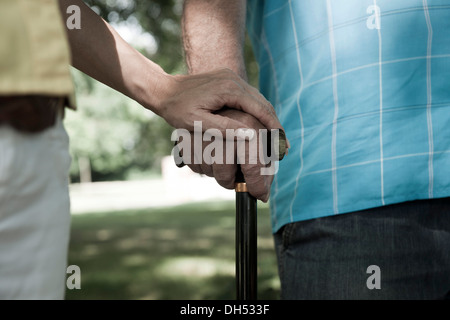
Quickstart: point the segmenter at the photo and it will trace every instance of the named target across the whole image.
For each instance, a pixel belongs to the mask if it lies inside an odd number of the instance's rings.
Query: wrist
[[[169,95],[170,89],[173,85],[173,76],[168,74],[159,66],[146,58],[145,65],[139,67],[140,77],[132,77],[133,80],[131,97],[143,106],[160,116],[163,112],[163,103]]]

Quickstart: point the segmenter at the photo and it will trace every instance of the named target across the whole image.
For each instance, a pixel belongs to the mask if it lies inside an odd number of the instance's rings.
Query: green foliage
[[[131,24],[139,24],[144,31],[152,35],[156,42],[158,47],[155,53],[144,52],[142,53],[157,63],[168,73],[179,72],[185,69],[182,46],[180,20],[182,12],[183,0],[86,0],[84,1],[108,22],[116,24],[127,22]]]
[[[160,159],[165,155],[170,154],[172,146],[170,139],[170,135],[173,129],[163,120],[120,93],[111,89],[74,69],[73,74],[77,90],[77,103],[79,107],[76,112],[67,111],[65,125],[71,139],[70,150],[73,159],[71,169],[72,181],[78,181],[80,173],[78,165],[80,157],[90,159],[93,180],[124,179],[129,169],[136,168],[143,171],[154,170],[159,168]]]

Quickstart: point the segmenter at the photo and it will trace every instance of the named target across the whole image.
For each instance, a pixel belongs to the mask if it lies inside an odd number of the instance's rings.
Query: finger
[[[250,85],[236,74],[229,70],[221,70],[221,73],[225,78],[225,82],[220,87],[222,88],[222,92],[218,93],[225,102],[226,105],[235,109],[244,111],[250,114],[256,118],[268,129],[278,129],[282,128],[281,124],[272,105],[258,90]]]
[[[261,165],[241,165],[241,169],[243,174],[250,194],[256,198],[264,202],[268,202],[270,191],[270,187],[273,180],[273,176],[268,175],[268,176],[261,174]]]
[[[240,77],[240,76],[229,69],[224,69],[226,70],[223,70],[225,75],[227,76],[227,80],[231,81],[233,84],[238,86],[238,88],[246,92],[261,103],[261,104],[270,106],[271,108],[267,111],[271,112],[276,115],[276,113],[274,109],[264,96],[261,93],[258,89],[252,86],[246,81]]]
[[[215,86],[216,94],[220,96],[222,101],[224,102],[221,106],[227,105],[228,106],[235,109],[244,111],[250,114],[256,118],[268,129],[281,129],[283,128],[279,120],[273,107],[257,89],[250,85],[229,69],[224,68],[210,73],[212,76],[208,78],[210,81],[202,84],[209,86]],[[211,105],[207,108],[213,108],[218,111],[217,105]],[[218,87],[216,81],[221,81],[222,83]],[[216,92],[219,87],[221,92]]]
[[[204,173],[202,169],[201,165],[197,164],[188,164],[187,166],[194,172],[200,174],[204,174]]]
[[[200,167],[203,173],[204,174],[210,177],[214,177],[213,168],[212,170],[212,165],[203,163],[200,166]]]
[[[218,184],[227,189],[234,189],[235,179],[237,171],[237,165],[235,164],[214,164],[210,167],[212,167],[213,175],[216,180]]]
[[[278,118],[275,110],[273,106],[266,99],[259,90],[252,86],[247,84],[242,78],[240,81],[236,81],[235,83],[244,90],[261,104],[261,109],[254,109],[257,114],[253,114],[250,109],[246,109],[246,105],[239,107],[232,107],[239,110],[240,109],[252,115],[258,119],[267,129],[279,129],[284,130]],[[286,155],[290,146],[289,141],[286,136]],[[268,119],[265,119],[265,115],[269,117]],[[230,103],[230,106],[234,105]]]
[[[209,129],[216,129],[220,131],[224,140],[246,140],[253,138],[254,134],[254,129],[249,127],[244,123],[238,120],[233,119],[218,114],[214,114],[207,112],[205,112],[202,117],[202,131],[205,131]]]
[[[268,129],[281,129],[283,128],[278,118],[272,105],[266,100],[261,100],[257,98],[255,94],[250,94],[244,88],[239,95],[232,97],[222,96],[222,98],[226,103],[227,106],[234,109],[241,110],[251,115],[257,119]]]

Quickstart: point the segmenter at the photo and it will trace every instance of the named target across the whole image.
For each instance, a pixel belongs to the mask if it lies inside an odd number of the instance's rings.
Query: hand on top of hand
[[[221,115],[218,111],[225,107],[240,110],[256,118],[266,129],[281,129],[282,127],[271,104],[267,101],[257,89],[251,86],[229,69],[222,69],[211,72],[193,75],[182,75],[172,76],[165,94],[167,98],[162,100],[158,108],[160,115],[171,125],[177,129],[182,128],[193,131],[194,121],[202,121],[203,129],[206,130],[212,128],[220,130],[225,135],[225,129],[236,129],[249,127],[238,117],[232,118]]]
[[[194,136],[202,133],[197,131],[188,133],[188,135],[183,135],[178,144],[174,152],[179,152],[182,156],[183,163],[189,166],[194,172],[207,175],[215,178],[218,183],[225,188],[229,189],[233,189],[235,185],[235,179],[239,165],[245,179],[249,193],[258,199],[264,202],[268,201],[272,182],[275,171],[275,166],[274,159],[275,153],[268,154],[266,147],[272,141],[267,137],[260,136],[268,131],[256,118],[244,112],[228,108],[224,108],[216,113],[220,116],[232,120],[238,120],[244,124],[246,128],[250,128],[254,134],[251,140],[237,140],[229,139],[218,132],[218,134],[208,138]],[[198,141],[200,140],[201,146],[197,146]],[[182,159],[175,159],[178,161]]]

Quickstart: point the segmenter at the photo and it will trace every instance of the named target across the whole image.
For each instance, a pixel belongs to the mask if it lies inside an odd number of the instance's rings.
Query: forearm
[[[67,31],[72,58],[72,65],[76,68],[101,82],[141,103],[146,108],[158,113],[160,99],[165,93],[170,76],[166,74],[162,68],[145,57],[123,40],[114,29],[80,0],[59,0],[61,13],[65,16],[67,7],[75,3],[81,10],[82,28]]]
[[[162,117],[175,128],[182,128],[193,130],[195,121],[203,121],[204,129],[218,128],[225,134],[227,129],[245,128],[246,125],[236,120],[220,116],[215,113],[224,106],[244,111],[254,116],[268,128],[282,128],[272,106],[260,93],[231,71],[223,67],[238,71],[241,76],[245,73],[242,55],[242,45],[244,33],[245,12],[240,11],[243,2],[239,0],[215,1],[208,2],[210,8],[201,12],[208,14],[215,5],[218,11],[211,15],[213,24],[207,24],[209,30],[202,30],[200,34],[195,34],[195,29],[189,29],[188,35],[194,32],[189,39],[194,53],[190,60],[194,75],[169,75],[159,66],[145,57],[123,40],[114,29],[80,0],[59,0],[61,14],[65,17],[68,6],[77,5],[81,11],[81,29],[68,30],[68,36],[72,57],[72,65],[83,72],[130,97]],[[205,33],[212,32],[217,25],[223,22],[225,29],[220,36],[212,35],[208,40],[212,46],[206,46],[201,38]],[[225,19],[230,13],[240,20],[239,28],[232,22]],[[196,9],[188,4],[189,12],[195,15],[191,9]],[[204,44],[206,51],[199,51]],[[204,60],[198,60],[203,55]],[[222,49],[222,40],[225,45]]]
[[[246,80],[246,73],[243,52],[243,48],[245,37],[246,0],[229,0],[225,1],[221,0],[186,0],[184,6],[182,21],[183,41],[187,65],[191,74],[195,74],[216,69],[225,67],[231,69]]]

